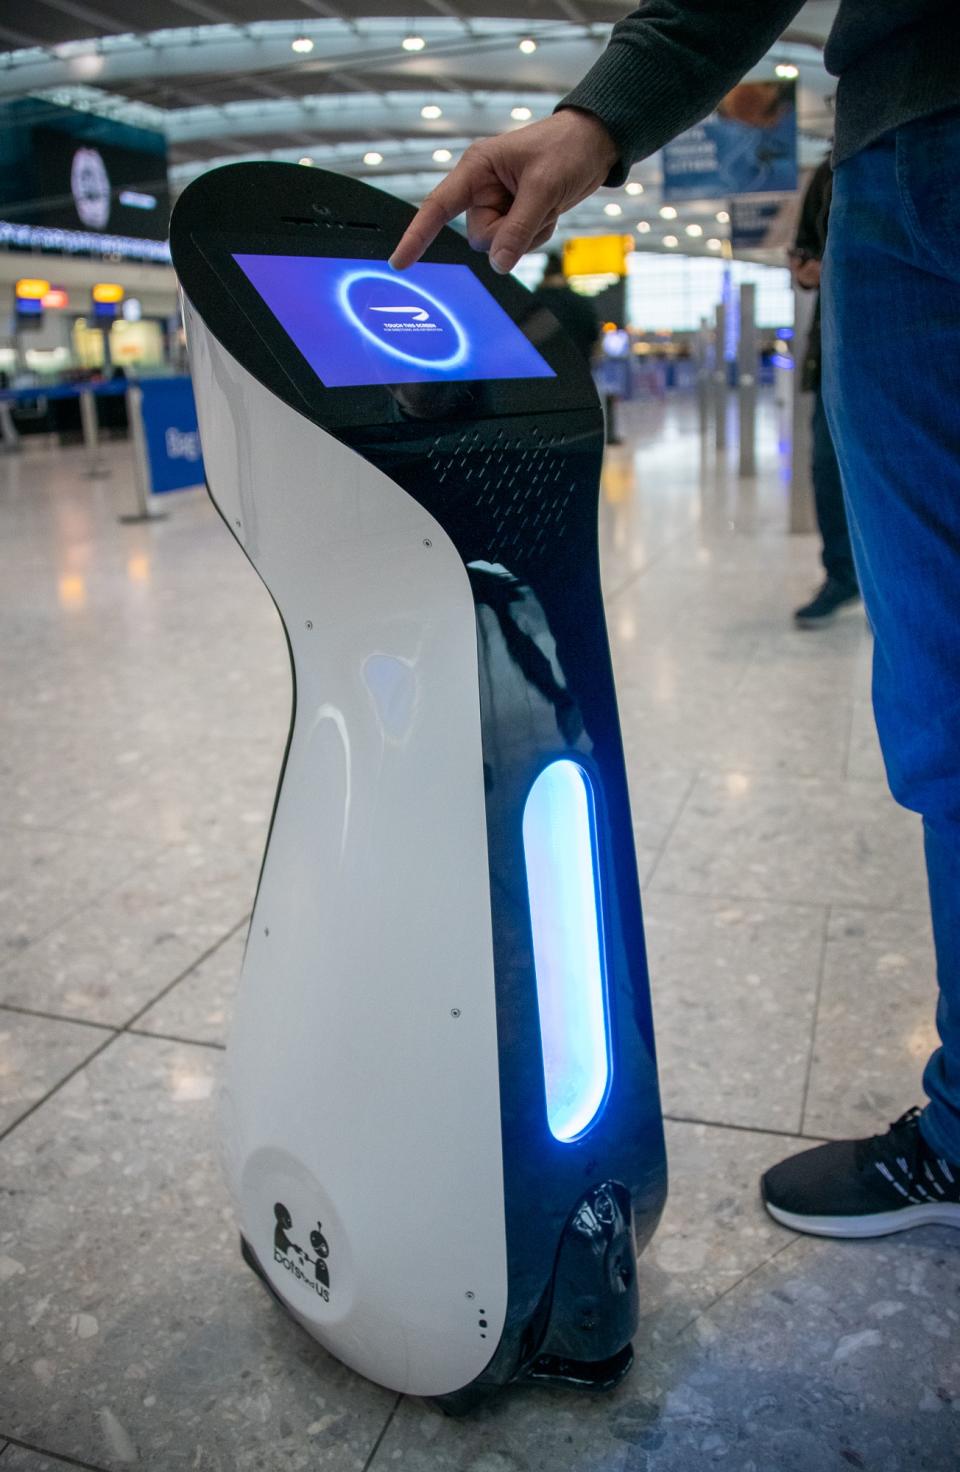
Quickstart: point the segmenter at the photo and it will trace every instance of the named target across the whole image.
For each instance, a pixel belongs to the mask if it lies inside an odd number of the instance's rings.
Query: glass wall
[[[628,257],[627,314],[630,326],[643,331],[695,331],[702,317],[713,319],[715,308],[724,297],[724,274],[729,271],[731,286],[735,289],[747,282],[756,284],[757,327],[764,328],[788,326],[793,323],[793,296],[788,269],[740,261],[634,252]]]

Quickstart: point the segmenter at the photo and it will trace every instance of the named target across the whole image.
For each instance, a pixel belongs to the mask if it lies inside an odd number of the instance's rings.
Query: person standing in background
[[[827,577],[811,601],[794,611],[797,625],[810,628],[823,626],[842,607],[860,599],[846,514],[840,468],[828,424],[822,392],[822,360],[820,284],[832,188],[832,169],[829,158],[823,160],[812,176],[803,199],[794,247],[789,254],[792,276],[801,289],[817,291],[817,299],[801,368],[801,390],[815,394],[812,422],[812,476],[817,520],[822,542],[822,563]]]
[[[550,311],[580,351],[587,362],[591,363],[600,333],[600,326],[596,313],[588,300],[571,289],[564,274],[562,257],[559,251],[550,251],[547,256],[543,278],[533,294],[536,301]]]

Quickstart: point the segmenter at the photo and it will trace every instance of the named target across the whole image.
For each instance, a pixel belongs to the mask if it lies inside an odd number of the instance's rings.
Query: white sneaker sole
[[[765,1201],[766,1209],[775,1220],[794,1231],[820,1236],[851,1239],[880,1237],[923,1225],[943,1225],[960,1229],[960,1204],[944,1203],[919,1204],[863,1216],[811,1216],[792,1213]]]

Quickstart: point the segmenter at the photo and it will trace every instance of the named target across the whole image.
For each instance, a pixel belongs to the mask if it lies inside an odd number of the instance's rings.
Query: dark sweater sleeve
[[[711,112],[720,100],[765,53],[800,9],[802,0],[647,0],[614,27],[608,48],[574,90],[557,105],[591,112],[602,122],[620,149],[621,160],[606,182],[620,184],[633,163],[648,156]]]

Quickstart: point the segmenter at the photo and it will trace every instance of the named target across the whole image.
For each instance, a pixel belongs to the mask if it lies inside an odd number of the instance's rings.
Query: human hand
[[[618,148],[602,123],[591,114],[569,107],[544,120],[471,145],[451,173],[427,197],[390,258],[390,264],[400,271],[418,260],[445,224],[466,209],[468,239],[474,249],[488,251],[493,269],[507,274],[526,251],[538,248],[552,236],[559,216],[601,186],[618,159]]]
[[[795,281],[802,288],[808,290],[816,289],[820,286],[821,276],[821,262],[816,259],[807,259],[793,264],[792,268]]]

